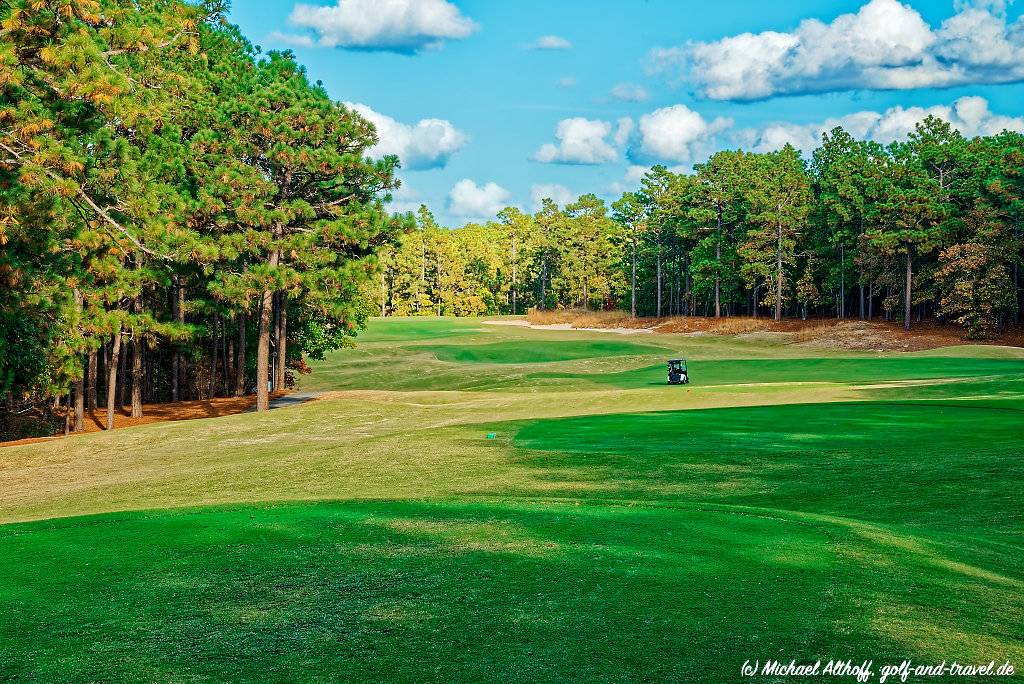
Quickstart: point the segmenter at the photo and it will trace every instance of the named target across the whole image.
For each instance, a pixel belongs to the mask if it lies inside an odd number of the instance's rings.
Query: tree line
[[[360,292],[376,271],[376,252],[408,228],[409,219],[386,212],[398,159],[369,160],[365,152],[378,141],[373,125],[329,97],[322,85],[311,81],[289,52],[263,54],[225,20],[225,7],[215,0],[197,4],[175,0],[15,0],[0,6],[0,396],[6,431],[17,414],[45,405],[58,414],[68,409],[69,429],[82,430],[85,410],[105,405],[107,429],[113,428],[116,408],[128,403],[139,417],[146,401],[174,401],[256,393],[258,410],[267,410],[271,390],[284,388],[289,374],[304,371],[304,359],[343,346],[372,310]]]
[[[416,229],[383,250],[380,280],[366,291],[381,315],[469,315],[522,313],[529,307],[621,308],[635,315],[822,317],[898,320],[909,330],[914,321],[933,317],[962,326],[970,337],[988,338],[1019,319],[1024,199],[1024,135],[1012,132],[967,139],[943,119],[928,117],[907,138],[888,145],[858,140],[840,127],[830,131],[807,160],[792,145],[772,153],[722,151],[683,174],[655,165],[639,185],[610,205],[591,193],[562,208],[549,199],[533,214],[508,207],[492,220],[448,231],[439,227],[425,206],[419,212]]]

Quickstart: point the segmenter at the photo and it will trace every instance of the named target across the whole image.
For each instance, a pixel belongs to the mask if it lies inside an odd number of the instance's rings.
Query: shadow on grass
[[[53,681],[658,681],[729,682],[744,659],[762,657],[947,657],[975,655],[970,644],[958,644],[951,634],[1013,632],[1008,622],[1021,615],[1017,587],[922,562],[909,586],[899,571],[873,569],[887,558],[898,568],[913,566],[923,551],[908,549],[909,562],[891,558],[892,539],[851,532],[842,525],[757,511],[700,506],[655,507],[533,502],[450,501],[445,503],[385,502],[238,507],[110,515],[0,527],[0,608],[5,616],[0,643],[7,676]],[[920,631],[879,627],[878,618],[895,605],[907,616],[941,626],[935,616],[956,612],[956,623],[922,639]],[[983,610],[999,600],[1006,614],[994,617]]]

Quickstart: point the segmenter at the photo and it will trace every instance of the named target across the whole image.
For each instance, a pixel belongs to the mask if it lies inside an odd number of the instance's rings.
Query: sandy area
[[[651,334],[655,332],[652,328],[596,327],[576,327],[568,323],[552,324],[533,324],[525,320],[494,320],[492,321],[483,321],[487,325],[497,325],[521,327],[538,330],[572,330],[621,334],[625,335],[646,334]]]

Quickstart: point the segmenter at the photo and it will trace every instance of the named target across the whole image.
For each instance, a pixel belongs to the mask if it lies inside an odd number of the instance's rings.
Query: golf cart
[[[686,361],[685,359],[673,359],[668,361],[668,384],[673,385],[688,384],[689,380]]]

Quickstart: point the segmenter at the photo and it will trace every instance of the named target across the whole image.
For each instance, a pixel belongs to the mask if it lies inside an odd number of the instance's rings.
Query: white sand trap
[[[578,328],[574,327],[570,324],[552,324],[542,325],[532,324],[524,320],[495,320],[491,321],[484,321],[483,324],[490,325],[499,325],[521,327],[539,330],[551,330],[566,331],[570,330],[628,335],[643,334],[652,334],[654,330],[647,328],[596,328],[588,327]]]

